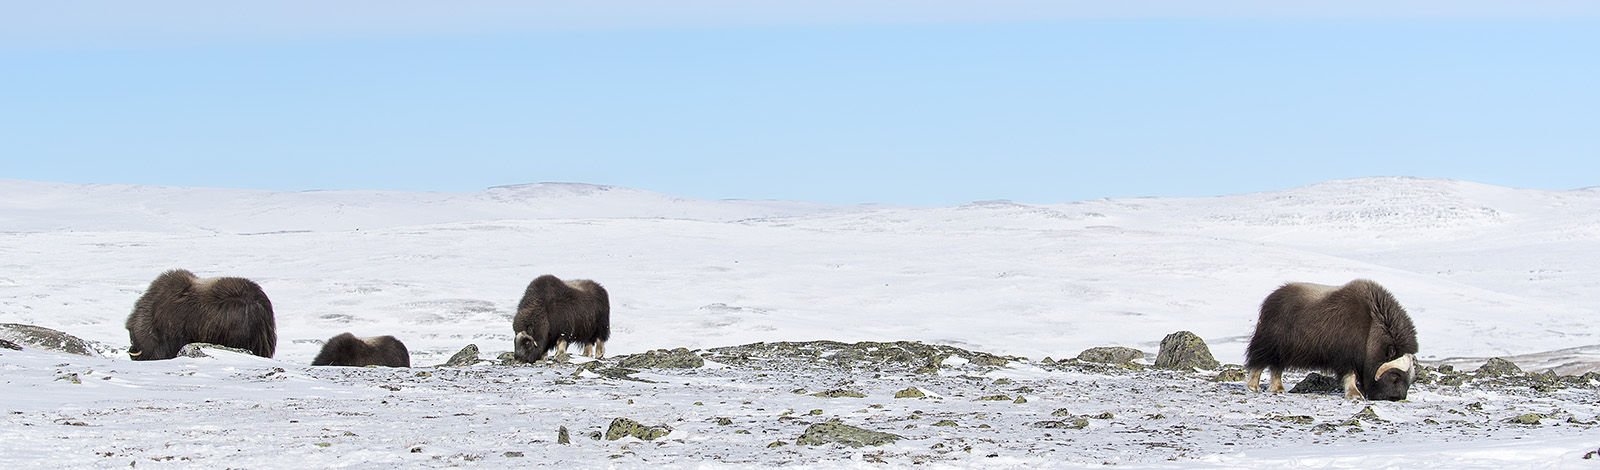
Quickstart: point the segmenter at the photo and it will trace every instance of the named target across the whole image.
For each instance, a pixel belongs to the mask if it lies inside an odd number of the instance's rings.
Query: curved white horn
[[[1401,371],[1409,373],[1413,366],[1413,356],[1410,354],[1406,354],[1394,360],[1380,365],[1375,374],[1374,380],[1380,379],[1389,369],[1397,369]]]
[[[130,350],[128,353],[130,357],[137,357],[141,355],[143,351],[135,352]]]

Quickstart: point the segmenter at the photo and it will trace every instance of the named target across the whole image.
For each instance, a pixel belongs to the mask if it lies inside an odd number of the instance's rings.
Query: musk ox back
[[[1405,311],[1387,290],[1370,280],[1356,280],[1340,287],[1303,283],[1286,284],[1269,295],[1261,306],[1258,324],[1247,348],[1246,367],[1248,371],[1247,388],[1257,392],[1262,369],[1271,368],[1272,374],[1269,392],[1282,392],[1281,374],[1285,368],[1321,370],[1338,374],[1344,381],[1347,397],[1377,400],[1400,400],[1405,398],[1415,374],[1414,355],[1418,350],[1413,323]]]
[[[329,339],[311,364],[315,366],[363,366],[374,365],[392,367],[410,367],[409,353],[404,344],[393,336],[383,336],[359,338],[347,332]]]
[[[597,358],[604,356],[604,342],[609,339],[609,300],[607,291],[600,285],[590,280],[563,281],[552,275],[542,275],[529,284],[520,302],[513,323],[515,339],[514,354],[517,359],[526,362],[533,362],[541,359],[552,349],[561,354],[570,342],[585,345],[585,355]]]
[[[187,270],[178,269],[165,272],[156,278],[138,300],[125,325],[130,336],[129,356],[135,360],[157,360],[174,358],[185,344],[203,342],[244,349],[263,357],[272,357],[276,344],[275,323],[271,303],[258,284],[247,279],[232,277],[200,279]]]

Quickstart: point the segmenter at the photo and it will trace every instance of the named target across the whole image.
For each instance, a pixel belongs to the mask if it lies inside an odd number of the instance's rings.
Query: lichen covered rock
[[[643,440],[650,441],[667,435],[672,432],[672,428],[664,425],[652,426],[646,426],[631,419],[618,417],[614,419],[605,433],[605,440],[616,440],[631,436]]]
[[[1088,349],[1081,352],[1076,358],[1081,361],[1108,364],[1124,364],[1144,357],[1144,352],[1136,349],[1118,346],[1112,347],[1097,347]]]
[[[474,344],[469,344],[445,362],[442,366],[449,367],[460,367],[473,365],[480,361],[479,354],[479,348]]]
[[[20,349],[20,347],[28,347],[83,356],[102,357],[102,352],[110,349],[104,345],[82,339],[56,330],[32,325],[12,323],[0,323],[0,339],[11,345],[6,349]]]
[[[1515,364],[1505,359],[1496,357],[1489,359],[1486,363],[1478,368],[1476,372],[1479,376],[1494,377],[1498,377],[1510,375],[1519,375],[1524,372]]]
[[[1200,369],[1211,370],[1219,367],[1221,363],[1214,359],[1204,341],[1192,332],[1180,331],[1167,336],[1162,340],[1159,353],[1154,365],[1157,368],[1177,370],[1189,370]]]
[[[874,431],[834,422],[811,424],[797,440],[798,444],[811,445],[840,444],[855,448],[867,446],[877,446],[896,442],[901,436],[895,434]]]
[[[693,351],[683,348],[678,348],[670,350],[661,349],[638,354],[617,357],[619,367],[630,368],[696,368],[703,367],[705,363],[704,359]]]
[[[1288,393],[1310,394],[1308,393],[1340,393],[1344,392],[1344,385],[1339,379],[1321,374],[1313,372],[1308,374],[1305,378],[1291,388]]]

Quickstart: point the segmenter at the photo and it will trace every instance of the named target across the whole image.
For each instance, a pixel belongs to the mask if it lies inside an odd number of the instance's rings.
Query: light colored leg
[[[1260,392],[1260,378],[1264,368],[1255,368],[1247,370],[1247,376],[1246,387],[1248,391],[1253,393]]]
[[[602,359],[605,353],[604,341],[598,341],[595,343],[596,349],[594,357],[596,359]]]
[[[1364,395],[1360,391],[1357,384],[1357,377],[1354,373],[1344,375],[1343,380],[1347,399],[1363,399]]]
[[[1271,370],[1271,377],[1268,391],[1272,393],[1283,393],[1286,391],[1282,383],[1283,369],[1275,368]]]
[[[553,358],[558,358],[566,352],[568,345],[567,341],[564,339],[558,339],[556,343],[555,352],[550,356]]]
[[[585,345],[583,355],[587,357],[595,357],[594,355],[595,345],[592,343]]]

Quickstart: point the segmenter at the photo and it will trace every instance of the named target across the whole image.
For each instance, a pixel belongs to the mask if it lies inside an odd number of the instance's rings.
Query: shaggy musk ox
[[[541,275],[529,284],[520,302],[513,323],[515,337],[514,354],[517,359],[526,362],[534,362],[541,359],[552,349],[561,354],[569,343],[585,344],[584,355],[600,359],[604,354],[604,343],[609,337],[609,300],[607,292],[602,286],[590,280],[563,281],[552,275]]]
[[[359,338],[347,332],[329,339],[311,364],[315,366],[363,366],[374,365],[392,367],[410,367],[409,353],[405,345],[393,336],[384,336]]]
[[[1262,304],[1258,324],[1247,348],[1246,367],[1248,371],[1247,389],[1258,392],[1262,369],[1271,368],[1272,375],[1268,392],[1283,392],[1282,371],[1287,368],[1322,370],[1338,374],[1343,380],[1347,398],[1365,398],[1373,400],[1404,400],[1415,376],[1414,355],[1418,350],[1413,323],[1404,310],[1388,291],[1370,280],[1356,280],[1340,287],[1303,283],[1286,284],[1269,295]]]
[[[258,284],[247,279],[232,277],[200,279],[187,270],[178,269],[165,272],[156,278],[138,300],[125,325],[129,332],[131,345],[128,353],[133,360],[153,360],[172,359],[185,344],[201,342],[249,350],[257,356],[272,357],[276,344],[275,323],[271,303]]]

